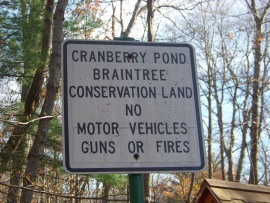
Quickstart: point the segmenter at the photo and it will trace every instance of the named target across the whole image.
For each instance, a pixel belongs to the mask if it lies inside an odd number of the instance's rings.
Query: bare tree
[[[265,19],[270,7],[270,1],[264,1],[246,0],[246,3],[252,14],[255,22],[255,27],[254,31],[255,35],[254,40],[254,67],[252,87],[252,104],[251,108],[252,114],[250,137],[251,142],[250,145],[250,172],[249,183],[254,184],[258,184],[259,179],[258,178],[258,146],[260,135],[260,112],[259,110],[260,106],[260,96],[262,93],[260,89],[261,83],[261,73],[262,51],[262,41],[264,37],[265,33],[263,33],[263,24],[265,23]],[[260,3],[258,8],[257,3]]]
[[[251,71],[251,57],[253,52],[250,49],[250,29],[252,25],[246,23],[248,20],[242,16],[248,16],[248,12],[241,15],[233,15],[229,14],[230,6],[226,1],[207,2],[206,5],[199,7],[194,11],[186,16],[186,29],[180,29],[173,24],[175,30],[179,30],[179,37],[183,37],[185,40],[189,39],[196,47],[199,60],[199,70],[202,92],[206,99],[202,100],[208,114],[208,124],[207,128],[208,138],[208,167],[209,177],[213,177],[212,172],[212,149],[212,145],[217,146],[217,140],[219,143],[219,148],[220,170],[222,179],[227,179],[233,181],[240,181],[243,170],[244,159],[246,158],[245,152],[247,148],[247,138],[246,136],[249,131],[249,124],[262,123],[264,114],[263,111],[265,106],[262,87],[266,85],[259,85],[261,103],[256,106],[261,109],[256,122],[250,121],[254,96],[251,98],[250,88],[255,86]],[[269,74],[264,72],[264,77],[260,77],[259,81],[265,81],[265,75]],[[216,140],[214,135],[220,135]],[[234,171],[236,163],[238,170]],[[253,46],[254,56],[256,47]],[[240,133],[242,136],[235,136]]]

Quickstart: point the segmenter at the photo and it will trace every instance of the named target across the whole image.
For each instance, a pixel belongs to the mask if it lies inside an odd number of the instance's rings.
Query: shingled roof
[[[243,184],[234,182],[223,181],[211,179],[205,179],[201,185],[200,191],[198,193],[192,203],[270,203],[270,187],[247,184]]]

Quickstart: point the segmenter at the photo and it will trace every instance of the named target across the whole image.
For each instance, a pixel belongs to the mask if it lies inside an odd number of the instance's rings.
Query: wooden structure
[[[201,185],[200,191],[197,194],[195,198],[191,203],[270,203],[270,187],[238,183],[234,182],[223,181],[210,179],[205,179]]]

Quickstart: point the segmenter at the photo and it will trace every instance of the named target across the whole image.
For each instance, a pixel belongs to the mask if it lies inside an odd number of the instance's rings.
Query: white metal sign
[[[203,139],[197,78],[193,48],[188,44],[149,43],[114,41],[94,41],[68,40],[63,43],[62,50],[63,109],[63,143],[64,165],[67,171],[74,173],[127,173],[158,172],[199,171],[203,170],[205,163],[204,143]]]

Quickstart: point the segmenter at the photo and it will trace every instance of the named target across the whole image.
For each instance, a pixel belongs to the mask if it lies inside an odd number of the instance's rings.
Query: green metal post
[[[129,180],[130,198],[130,203],[144,203],[144,192],[143,175],[141,174],[129,174]]]
[[[143,178],[143,174],[129,174],[129,181],[130,199],[130,203],[144,203],[144,187]],[[127,37],[114,37],[114,40],[131,41],[138,41],[133,38]]]

